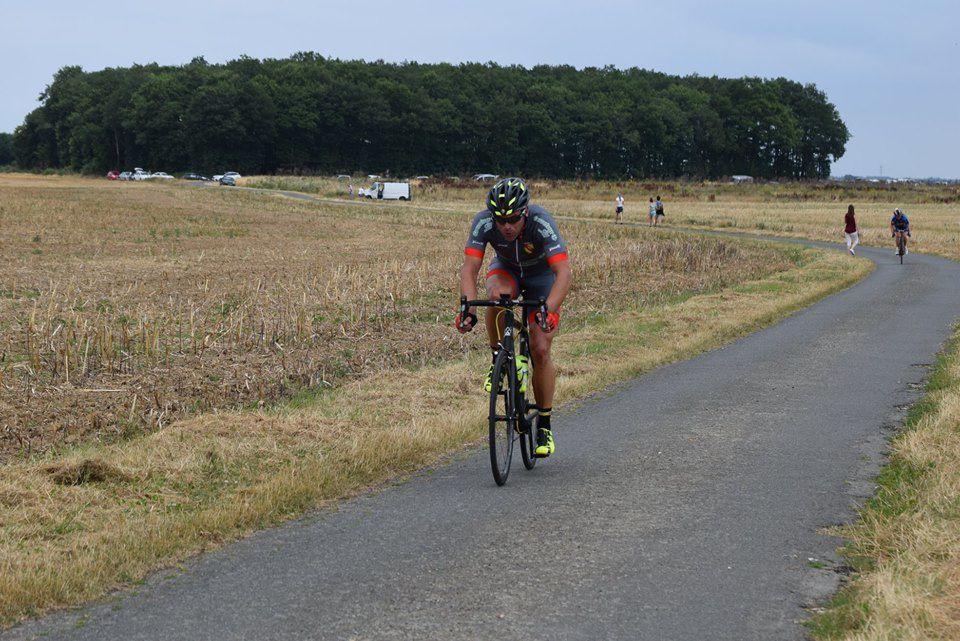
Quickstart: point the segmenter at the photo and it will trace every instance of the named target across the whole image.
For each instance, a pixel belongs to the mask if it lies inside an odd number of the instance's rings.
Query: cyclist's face
[[[526,216],[521,216],[519,219],[513,222],[505,222],[498,220],[496,221],[497,229],[507,241],[514,241],[520,234],[522,232]]]

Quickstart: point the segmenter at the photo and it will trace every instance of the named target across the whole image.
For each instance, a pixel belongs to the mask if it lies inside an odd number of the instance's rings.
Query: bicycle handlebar
[[[545,298],[530,301],[517,298],[512,300],[508,294],[503,294],[499,300],[492,300],[488,299],[480,300],[467,300],[466,296],[461,296],[460,303],[460,310],[461,326],[463,326],[462,320],[467,318],[470,307],[501,307],[508,308],[519,307],[523,309],[536,309],[540,314],[540,318],[539,325],[544,331],[548,330],[547,312],[548,313]]]

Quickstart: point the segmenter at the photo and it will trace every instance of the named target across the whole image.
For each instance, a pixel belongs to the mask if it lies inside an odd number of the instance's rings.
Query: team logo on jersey
[[[534,243],[530,242],[525,242],[523,246],[524,252],[527,254],[533,254],[535,250],[535,246]]]

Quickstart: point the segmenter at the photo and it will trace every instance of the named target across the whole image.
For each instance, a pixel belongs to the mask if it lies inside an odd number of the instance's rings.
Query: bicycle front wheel
[[[517,408],[520,446],[522,463],[527,470],[531,470],[535,467],[537,459],[535,455],[536,445],[536,415],[535,406],[528,402],[526,394],[518,390],[517,397]],[[532,385],[534,363],[525,344],[521,347],[523,355],[527,357],[527,394],[533,396]]]
[[[511,462],[516,421],[514,387],[516,383],[516,375],[514,361],[505,349],[501,349],[495,362],[491,384],[489,422],[489,438],[490,458],[494,479],[498,485],[504,485],[509,474]]]

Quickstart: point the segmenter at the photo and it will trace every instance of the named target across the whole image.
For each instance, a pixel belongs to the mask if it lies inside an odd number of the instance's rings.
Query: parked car
[[[134,180],[138,181],[147,179],[151,176],[150,172],[138,167],[135,167],[130,180]]]
[[[488,181],[495,180],[499,177],[496,175],[485,173],[480,173],[482,174],[477,174],[473,176],[473,180],[478,181]]]
[[[168,180],[172,179],[174,177],[164,172],[153,172],[148,178],[153,179]]]
[[[194,173],[187,173],[182,176],[182,180],[203,181],[209,181],[209,178],[200,174]]]
[[[115,170],[111,170],[106,174],[106,178],[109,180],[118,180],[119,178],[120,172],[119,172]]]
[[[132,172],[127,171],[123,171],[118,175],[118,179],[122,181],[127,181],[132,180]]]
[[[230,176],[236,179],[240,179],[241,175],[237,172],[229,171],[218,175],[214,175],[212,179],[215,181],[219,181],[222,177],[226,176]]]
[[[236,186],[236,180],[234,176],[228,175],[222,175],[218,181],[220,185],[225,186]]]

